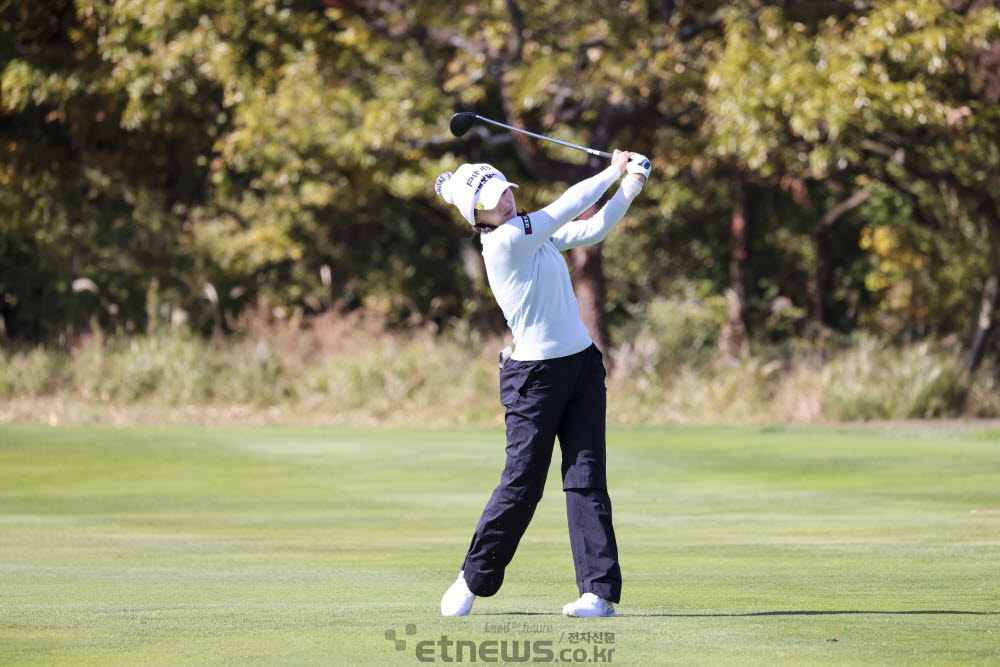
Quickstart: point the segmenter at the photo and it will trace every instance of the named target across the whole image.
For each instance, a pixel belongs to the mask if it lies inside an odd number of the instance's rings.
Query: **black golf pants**
[[[605,430],[606,408],[605,371],[600,351],[594,345],[572,356],[538,361],[507,361],[500,373],[500,398],[506,409],[506,463],[499,483],[487,504],[476,529],[462,569],[469,589],[478,596],[491,596],[501,588],[505,572],[541,498],[555,442],[558,436],[562,455],[561,471],[566,501],[571,546],[580,595],[589,592],[616,603],[620,600],[621,576],[605,473],[606,451]]]

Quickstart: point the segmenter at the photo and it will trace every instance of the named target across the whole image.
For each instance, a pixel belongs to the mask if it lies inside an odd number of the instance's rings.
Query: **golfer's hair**
[[[476,222],[472,226],[473,232],[473,236],[491,232],[497,228]],[[522,208],[518,213],[518,215],[523,216],[527,215],[526,210]],[[473,209],[474,220],[477,220],[477,215],[478,211]]]
[[[493,231],[494,227],[476,222],[472,227],[473,232],[473,236],[488,233]]]

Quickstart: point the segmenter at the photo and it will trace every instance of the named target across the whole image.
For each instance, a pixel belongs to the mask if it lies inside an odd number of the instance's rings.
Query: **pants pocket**
[[[532,365],[509,360],[500,371],[500,403],[509,409],[517,406],[524,396],[524,388],[527,383],[533,369]]]

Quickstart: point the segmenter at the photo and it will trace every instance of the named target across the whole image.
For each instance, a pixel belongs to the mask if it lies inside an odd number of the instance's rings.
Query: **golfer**
[[[649,174],[649,160],[637,154],[615,150],[611,165],[600,173],[573,186],[549,206],[531,214],[517,213],[511,183],[489,164],[467,164],[439,176],[434,189],[480,234],[489,284],[513,334],[514,351],[501,353],[500,398],[506,409],[506,463],[499,483],[487,504],[473,536],[458,578],[441,599],[441,613],[446,616],[468,615],[476,596],[491,597],[501,588],[505,572],[541,498],[556,436],[562,452],[562,478],[566,501],[571,546],[580,598],[564,606],[563,615],[587,617],[615,616],[614,604],[620,601],[621,575],[605,471],[606,386],[603,359],[581,320],[566,262],[559,251],[599,242],[622,217]],[[618,191],[598,213],[585,220],[574,220],[628,171]]]

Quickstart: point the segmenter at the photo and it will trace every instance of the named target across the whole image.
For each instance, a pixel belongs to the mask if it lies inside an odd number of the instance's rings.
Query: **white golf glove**
[[[633,174],[640,174],[648,180],[651,167],[649,159],[642,155],[638,154],[634,154],[629,157],[626,167],[626,173]]]

